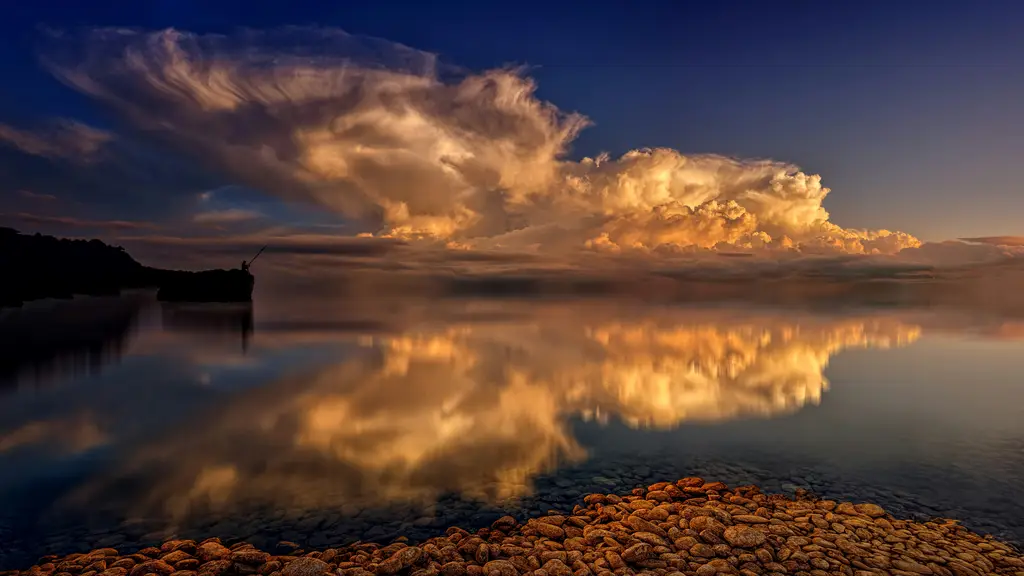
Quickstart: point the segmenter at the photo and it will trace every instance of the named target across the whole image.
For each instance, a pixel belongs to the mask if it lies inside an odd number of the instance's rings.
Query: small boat
[[[265,245],[249,262],[243,261],[239,269],[219,269],[200,271],[163,271],[160,276],[157,299],[166,302],[251,302],[255,278],[248,269],[266,247]]]

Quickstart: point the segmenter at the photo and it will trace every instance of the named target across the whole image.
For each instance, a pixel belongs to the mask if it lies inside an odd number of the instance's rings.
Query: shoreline
[[[659,482],[624,495],[589,493],[568,514],[552,513],[521,522],[507,515],[474,533],[452,526],[442,535],[411,545],[403,535],[388,545],[364,541],[336,548],[305,550],[290,542],[280,542],[273,552],[262,551],[247,542],[225,547],[220,539],[172,540],[128,554],[109,547],[65,556],[47,555],[31,568],[0,571],[0,576],[246,576],[320,576],[327,573],[348,576],[409,574],[419,576],[626,576],[638,573],[662,575],[767,574],[845,574],[852,576],[879,574],[970,576],[995,573],[1024,576],[1024,555],[1010,544],[971,531],[952,520],[913,521],[895,518],[876,504],[824,501],[802,490],[794,497],[765,493],[755,486],[730,487],[689,476],[673,483]]]

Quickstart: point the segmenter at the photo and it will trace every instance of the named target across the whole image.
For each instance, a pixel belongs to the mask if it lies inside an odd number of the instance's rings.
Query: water
[[[360,539],[425,538],[451,525],[483,525],[508,512],[519,517],[569,509],[587,492],[620,492],[655,481],[693,475],[785,492],[803,488],[837,500],[874,500],[902,517],[958,517],[973,529],[1024,542],[1024,385],[1024,324],[993,316],[931,308],[858,308],[815,310],[787,307],[653,305],[596,299],[580,301],[416,299],[257,301],[254,307],[163,306],[144,295],[70,302],[4,315],[0,393],[0,568],[26,567],[40,555],[111,546],[130,550],[173,535],[248,540],[271,549],[281,539],[316,548]]]

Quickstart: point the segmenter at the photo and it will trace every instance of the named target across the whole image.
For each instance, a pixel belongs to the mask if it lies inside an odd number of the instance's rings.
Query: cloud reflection
[[[291,512],[346,504],[385,505],[398,502],[428,504],[449,491],[490,502],[528,495],[532,477],[587,456],[571,430],[574,419],[618,419],[631,426],[669,428],[688,423],[781,415],[818,402],[829,386],[823,372],[831,357],[847,348],[901,346],[917,339],[920,326],[877,315],[820,317],[789,311],[784,314],[737,310],[533,305],[529,315],[511,319],[440,324],[425,322],[398,333],[350,338],[361,350],[350,357],[233,397],[224,405],[156,442],[137,446],[127,466],[77,496],[96,502],[110,499],[96,495],[135,479],[146,495],[132,503],[135,512],[149,517],[165,514],[181,520],[193,513],[225,511],[258,502]]]

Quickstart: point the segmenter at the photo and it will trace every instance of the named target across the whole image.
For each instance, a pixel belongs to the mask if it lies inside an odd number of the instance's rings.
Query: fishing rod
[[[266,249],[267,245],[264,245],[257,253],[247,264],[247,266],[251,266],[251,265],[259,256]]]

